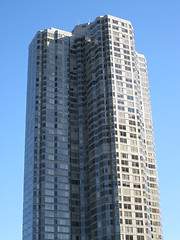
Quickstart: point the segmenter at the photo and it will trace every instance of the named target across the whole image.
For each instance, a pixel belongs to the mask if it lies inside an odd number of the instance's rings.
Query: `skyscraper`
[[[76,26],[72,33],[53,28],[37,32],[29,47],[26,126],[25,157],[24,193],[23,235],[23,240],[48,240],[52,239],[73,240],[139,240],[162,239],[161,220],[157,171],[154,142],[151,108],[146,61],[144,55],[136,53],[133,30],[131,22],[109,15],[97,17],[94,22]]]

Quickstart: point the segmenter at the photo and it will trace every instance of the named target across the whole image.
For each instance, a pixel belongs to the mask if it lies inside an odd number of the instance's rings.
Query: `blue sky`
[[[25,131],[25,117],[27,73],[28,45],[35,34],[38,30],[53,27],[59,28],[64,30],[71,31],[76,24],[92,21],[99,15],[111,14],[131,21],[134,28],[135,36],[136,50],[146,56],[148,67],[149,78],[153,117],[159,180],[164,240],[172,240],[179,239],[180,193],[180,158],[179,153],[180,143],[179,139],[180,133],[180,78],[178,72],[180,68],[180,33],[179,29],[180,19],[180,1],[176,0],[148,0],[93,0],[89,1],[77,0],[53,0],[49,1],[43,0],[15,0],[17,1],[2,0],[0,3],[1,40],[0,49],[0,66],[1,71],[0,104],[1,113],[0,124],[0,131],[1,135],[0,142],[1,151],[0,158],[0,165],[1,169],[0,180],[1,197],[0,198],[0,239],[7,240],[20,240],[22,235],[23,184],[24,147]]]

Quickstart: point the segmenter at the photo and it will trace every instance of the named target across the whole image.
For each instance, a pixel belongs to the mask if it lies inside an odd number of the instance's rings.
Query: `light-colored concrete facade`
[[[58,239],[86,240],[105,239],[138,240],[162,239],[161,215],[160,211],[158,182],[150,98],[146,61],[143,55],[136,52],[135,48],[133,28],[130,22],[110,15],[98,17],[94,22],[76,26],[71,33],[52,28],[38,32],[30,45],[29,52],[29,61],[27,103],[25,167],[24,198],[24,217],[23,240]]]

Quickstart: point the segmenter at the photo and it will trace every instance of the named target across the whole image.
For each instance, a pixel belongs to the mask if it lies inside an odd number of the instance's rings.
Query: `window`
[[[131,209],[131,204],[124,204],[124,208],[127,209]]]
[[[132,90],[132,84],[128,84],[127,82],[126,86],[127,88],[131,88]]]
[[[132,224],[132,220],[130,219],[125,219],[125,224],[131,225]]]
[[[137,218],[142,218],[143,216],[144,215],[140,212],[136,212],[135,214]]]
[[[120,52],[120,48],[116,47],[114,47],[114,51]]]
[[[119,64],[115,64],[115,67],[121,69],[121,65]]]
[[[111,21],[115,24],[118,24],[118,21],[114,20]]]
[[[128,182],[123,182],[123,186],[126,187],[130,187],[130,183]]]
[[[126,201],[130,202],[131,201],[131,197],[127,196],[125,196],[123,197],[124,201]]]
[[[115,30],[119,30],[119,27],[113,25],[112,28]]]
[[[135,202],[137,203],[141,203],[141,198],[139,198],[135,197]]]
[[[125,65],[125,70],[130,71],[131,71],[131,68],[126,66]]]
[[[126,132],[120,132],[120,136],[122,136],[126,137]]]
[[[132,159],[134,160],[138,160],[138,155],[132,155]]]
[[[125,172],[129,172],[129,168],[122,167],[122,171]]]
[[[137,236],[137,240],[144,240],[144,236]]]
[[[124,153],[121,154],[122,158],[124,158],[128,159],[128,154]]]
[[[142,228],[137,228],[137,232],[140,233],[144,233],[144,229]]]
[[[123,143],[127,143],[127,139],[121,138],[120,137],[120,142]]]
[[[126,240],[133,240],[133,236],[131,235],[126,235]]]
[[[135,205],[135,210],[142,210],[142,206],[140,205]],[[140,223],[139,225],[141,225]],[[137,223],[136,222],[136,224],[137,224]],[[143,226],[143,223],[142,224]]]

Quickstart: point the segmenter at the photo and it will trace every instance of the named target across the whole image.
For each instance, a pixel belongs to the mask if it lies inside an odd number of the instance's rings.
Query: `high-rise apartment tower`
[[[159,194],[150,99],[146,61],[144,56],[136,52],[135,47],[133,29],[130,22],[110,15],[97,17],[94,22],[76,26],[72,33],[53,28],[37,32],[29,47],[26,125],[25,158],[24,195],[23,240],[130,240],[139,240],[162,239],[161,218],[159,200]]]

